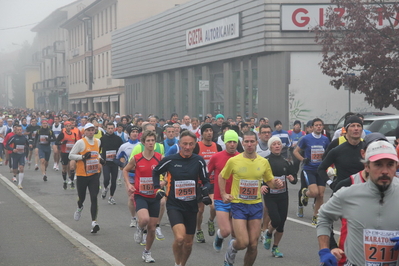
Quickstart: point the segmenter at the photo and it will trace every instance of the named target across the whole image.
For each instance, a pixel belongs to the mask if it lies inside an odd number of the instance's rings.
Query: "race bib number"
[[[363,238],[365,261],[366,261],[365,266],[395,266],[398,259],[399,250],[395,251],[394,248],[395,243],[389,240],[390,238],[399,236],[399,231],[378,230],[370,229],[363,229]]]
[[[91,158],[87,160],[86,161],[86,172],[87,174],[91,174],[98,173],[99,169],[98,153],[92,151],[91,154]]]
[[[239,188],[239,198],[245,200],[254,200],[258,199],[259,180],[242,180],[241,178]]]
[[[32,134],[32,138],[34,139],[36,135],[37,131],[33,131]]]
[[[48,144],[49,143],[48,140],[48,136],[46,135],[40,135],[39,138],[39,143],[42,144]]]
[[[181,180],[179,181],[175,181],[175,198],[184,201],[191,201],[196,199],[196,195],[195,182],[194,180]]]
[[[74,145],[75,144],[69,141],[66,143],[66,153],[69,153],[72,149]]]
[[[25,146],[23,145],[16,145],[16,149],[18,154],[23,154],[25,150]]]
[[[113,161],[116,156],[116,150],[108,150],[110,151],[106,151],[106,161]]]
[[[140,181],[139,192],[142,194],[148,195],[152,195],[154,194],[153,179],[152,177],[140,177]]]
[[[270,187],[270,194],[278,194],[283,193],[287,191],[286,186],[286,179],[285,175],[281,176],[277,176],[273,177],[276,179],[280,179],[282,181],[283,185],[283,187],[279,189],[271,189]]]
[[[311,146],[311,162],[314,163],[320,163],[322,161],[322,157],[324,153],[324,149],[323,146],[315,145],[316,146]]]

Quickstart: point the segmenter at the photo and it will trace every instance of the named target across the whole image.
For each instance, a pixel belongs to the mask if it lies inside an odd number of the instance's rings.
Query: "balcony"
[[[55,88],[58,89],[65,89],[66,87],[66,77],[64,76],[59,76],[55,78]]]
[[[42,62],[43,61],[42,52],[39,51],[35,52],[32,56],[32,63],[34,64],[38,64]]]
[[[33,83],[33,92],[37,91],[42,90],[43,86],[43,82],[40,81],[40,82]]]
[[[45,47],[42,51],[43,58],[47,59],[51,59],[51,58],[55,57],[54,48],[53,46],[49,46]]]
[[[48,80],[44,80],[43,83],[43,89],[47,90],[52,89],[55,87],[55,79],[46,79]]]
[[[65,41],[55,41],[53,47],[54,45],[54,52],[57,53],[65,53]]]

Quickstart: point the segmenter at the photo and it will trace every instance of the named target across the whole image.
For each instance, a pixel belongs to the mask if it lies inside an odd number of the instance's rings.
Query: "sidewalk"
[[[85,265],[98,265],[98,262],[94,263],[89,256],[93,258],[90,252],[82,252],[77,246],[73,244],[50,225],[46,220],[41,217],[29,207],[25,203],[16,192],[9,191],[8,187],[15,185],[4,181],[1,175],[0,183],[0,265],[14,266],[27,265],[37,265],[44,266],[49,265],[53,266],[60,265],[78,266]]]

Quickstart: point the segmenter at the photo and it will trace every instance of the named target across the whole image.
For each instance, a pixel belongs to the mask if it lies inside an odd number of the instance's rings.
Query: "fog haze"
[[[0,52],[3,53],[10,52],[21,48],[21,46],[26,39],[31,44],[36,33],[32,32],[31,29],[50,14],[56,9],[75,1],[76,0],[0,0]]]

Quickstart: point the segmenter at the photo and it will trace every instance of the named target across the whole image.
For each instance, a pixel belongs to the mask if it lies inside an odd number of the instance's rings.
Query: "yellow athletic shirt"
[[[275,178],[274,177],[269,162],[264,158],[259,155],[254,159],[245,158],[242,153],[229,159],[226,164],[221,173],[222,177],[227,180],[232,173],[233,177],[231,194],[234,198],[231,203],[255,204],[262,202],[260,187],[261,188],[262,181],[267,182]]]

